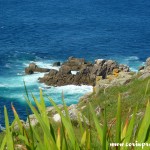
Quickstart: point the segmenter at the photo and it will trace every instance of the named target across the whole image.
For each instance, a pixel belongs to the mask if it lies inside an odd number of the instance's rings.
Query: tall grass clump
[[[140,150],[143,146],[136,146],[137,143],[150,143],[150,104],[148,101],[144,115],[141,120],[137,116],[137,107],[134,111],[132,115],[128,116],[125,122],[126,123],[122,122],[121,107],[121,96],[118,97],[117,112],[114,122],[110,124],[106,119],[107,113],[105,108],[102,118],[104,118],[102,122],[98,119],[94,110],[91,103],[89,103],[89,108],[90,118],[88,126],[85,120],[83,124],[80,117],[78,117],[78,127],[75,127],[73,123],[70,118],[68,109],[63,99],[63,112],[50,97],[49,100],[51,104],[52,104],[57,112],[61,118],[61,122],[57,123],[52,120],[47,113],[44,99],[41,89],[40,92],[40,102],[33,96],[36,107],[29,101],[28,96],[26,98],[26,102],[38,121],[38,125],[33,127],[30,122],[30,118],[28,116],[29,123],[29,127],[27,128],[23,125],[16,110],[12,104],[12,110],[14,114],[14,120],[10,125],[9,118],[7,111],[7,109],[4,105],[5,124],[5,128],[3,140],[1,145],[0,150],[11,150],[15,149],[28,150],[89,150],[93,149],[104,150],[126,150],[131,149]],[[145,146],[144,149],[145,150],[150,148]],[[17,123],[17,130],[15,127]],[[131,142],[131,146],[129,145]]]

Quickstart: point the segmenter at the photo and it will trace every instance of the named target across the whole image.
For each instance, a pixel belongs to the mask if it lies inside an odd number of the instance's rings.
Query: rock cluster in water
[[[129,72],[129,67],[125,65],[121,65],[119,64],[115,61],[111,60],[97,59],[94,63],[88,62],[83,58],[79,58],[69,57],[67,61],[62,64],[61,67],[59,62],[53,64],[56,66],[60,66],[59,70],[57,70],[46,68],[41,68],[37,66],[37,65],[33,63],[29,64],[29,67],[25,68],[26,75],[27,74],[31,74],[35,72],[49,72],[45,74],[44,77],[40,78],[39,79],[40,82],[51,86],[55,86],[72,85],[70,84],[77,85],[82,85],[82,84],[86,85],[90,85],[94,86],[96,83],[96,78],[98,77],[102,77],[100,78],[105,79],[108,75],[112,74],[113,70],[115,69],[119,71]],[[76,71],[76,74],[75,74],[71,72]]]
[[[42,68],[38,67],[35,63],[31,63],[30,62],[29,67],[25,68],[25,73],[28,74],[33,74],[35,72],[48,72],[51,70],[47,68]]]

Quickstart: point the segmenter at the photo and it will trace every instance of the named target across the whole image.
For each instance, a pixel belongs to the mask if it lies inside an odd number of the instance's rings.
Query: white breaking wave
[[[50,86],[52,87],[48,86],[41,86],[40,88],[44,89],[44,91],[48,93],[49,92],[55,94],[60,93],[61,95],[62,92],[66,94],[75,94],[76,93],[81,94],[89,92],[92,92],[93,88],[92,86],[83,85],[79,86],[73,85],[68,85],[64,86],[54,87]]]
[[[59,70],[60,67],[54,67],[53,64],[55,61],[31,61],[28,63],[24,63],[24,66],[28,67],[29,65],[29,63],[35,63],[38,67],[52,69]]]
[[[1,131],[5,130],[5,129],[0,123],[0,129]]]
[[[36,84],[34,83],[38,82],[38,78],[41,77],[43,77],[45,73],[36,73],[29,75],[25,75],[22,77],[22,81],[26,81],[24,82],[27,83],[29,85]]]
[[[8,84],[0,84],[0,87],[7,87]]]
[[[140,59],[136,56],[131,56],[127,58],[126,59],[130,61],[136,60],[138,60]]]
[[[121,64],[124,64],[129,66],[131,71],[133,71],[137,72],[139,67],[145,64],[144,63],[144,62],[140,60],[137,56],[131,56],[127,57],[121,56],[117,56],[113,58],[115,59],[113,60],[115,60]]]

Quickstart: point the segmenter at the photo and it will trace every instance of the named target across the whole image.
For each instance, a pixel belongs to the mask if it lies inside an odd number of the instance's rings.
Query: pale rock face
[[[146,62],[146,66],[150,66],[150,57],[148,58],[147,58]]]
[[[95,59],[95,64],[100,65],[102,65],[107,61],[103,59],[97,59],[96,61]]]
[[[61,118],[59,114],[55,114],[53,117],[53,120],[56,122],[61,122]]]
[[[144,79],[148,77],[150,77],[150,57],[148,58],[147,59],[145,65],[145,67],[141,67],[139,70],[139,71],[142,75],[138,78],[140,79]]]
[[[104,89],[104,93],[106,89],[110,87],[122,85],[126,85],[127,84],[132,80],[133,76],[134,75],[132,75],[128,72],[119,72],[117,77],[113,76],[115,75],[110,75],[108,79],[99,80],[96,85],[94,91],[95,89],[95,92],[97,95],[100,89]]]
[[[38,121],[35,115],[33,114],[29,115],[29,117],[31,126],[36,126],[38,123]],[[29,120],[27,119],[26,123],[26,127],[29,127]]]

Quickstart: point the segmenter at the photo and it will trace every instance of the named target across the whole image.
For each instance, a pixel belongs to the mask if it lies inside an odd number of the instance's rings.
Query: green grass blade
[[[146,97],[147,92],[148,92],[150,81],[149,79],[148,82],[146,86],[145,93],[144,97]]]
[[[52,150],[53,149],[56,149],[57,150],[57,147],[55,142],[50,132],[49,131],[49,126],[46,126],[48,125],[44,122],[42,117],[40,116],[35,108],[36,107],[33,107],[31,103],[27,100],[26,100],[30,108],[35,115],[37,119],[41,126],[42,131],[43,129],[44,135],[48,138],[44,138],[45,141],[48,141],[49,145],[51,145]]]
[[[4,150],[5,146],[7,142],[6,134],[3,139],[2,143],[0,147],[0,150]]]
[[[87,129],[87,135],[86,146],[86,150],[90,150],[91,148],[91,134]]]
[[[126,143],[130,143],[131,141],[131,140],[133,133],[134,128],[135,120],[137,110],[136,108],[133,114],[131,119],[128,124],[126,133],[124,137],[123,143],[125,144]],[[122,147],[121,150],[128,150],[128,147]]]
[[[7,110],[5,106],[4,107],[4,113],[5,119],[6,133],[7,145],[7,149],[9,150],[13,150],[14,148],[13,140],[12,137],[12,133],[10,129],[8,115]]]
[[[104,121],[103,134],[103,140],[102,149],[109,149],[108,148],[108,145],[106,145],[107,143],[107,125],[106,114],[106,110],[105,108],[104,115]],[[106,147],[107,147],[107,148],[106,148]]]
[[[68,120],[68,117],[66,115],[70,115],[68,113],[68,111],[65,105],[64,104],[64,108],[66,113],[65,115],[66,116],[64,116],[58,107],[52,99],[49,99],[51,103],[55,108],[60,115],[64,126],[67,132],[68,136],[68,138],[69,138],[71,142],[73,147],[78,150],[79,148],[79,144],[78,146],[77,142],[73,128],[72,123],[71,125],[70,117]]]
[[[116,120],[117,118],[116,123],[116,141],[114,142],[119,143],[121,142],[121,98],[120,93],[118,99],[117,113]]]
[[[84,132],[83,126],[81,120],[81,115],[83,119],[85,117],[83,115],[78,113],[78,121],[80,129],[81,134],[85,133]],[[86,124],[85,121],[84,124]]]
[[[85,130],[84,132],[81,139],[81,146],[84,146],[86,141],[87,136],[87,132]]]
[[[99,122],[93,109],[91,105],[92,104],[89,104],[91,113],[92,113],[93,119],[98,133],[98,135],[101,145],[103,144],[103,130],[100,126]]]
[[[46,149],[46,148],[42,140],[41,139],[41,135],[39,135],[38,131],[36,131],[33,127],[32,131],[33,129],[34,136],[37,142],[36,141],[37,145],[36,143],[38,149],[41,150],[42,149]]]
[[[146,137],[150,124],[150,105],[148,101],[147,105],[144,117],[142,121],[142,123],[139,129],[139,131],[137,137],[137,141],[139,141],[143,143],[144,142],[145,142]]]
[[[17,124],[19,128],[22,135],[23,135],[23,126],[18,115],[14,106],[13,105],[12,103],[11,105],[14,115],[15,119],[17,122]]]

